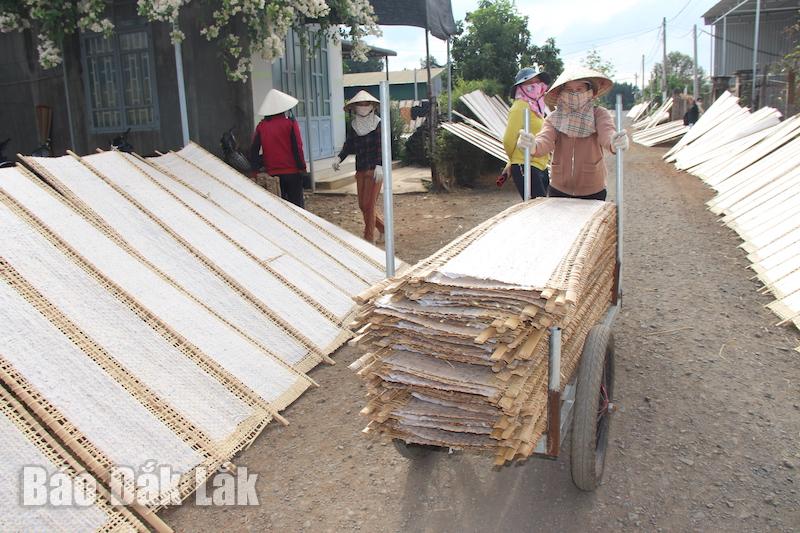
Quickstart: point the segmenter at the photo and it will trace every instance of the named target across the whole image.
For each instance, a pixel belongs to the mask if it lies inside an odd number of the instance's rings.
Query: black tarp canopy
[[[454,19],[450,0],[371,0],[379,25],[401,25],[425,28],[434,36],[442,40],[447,40],[449,36],[456,34],[456,25]]]

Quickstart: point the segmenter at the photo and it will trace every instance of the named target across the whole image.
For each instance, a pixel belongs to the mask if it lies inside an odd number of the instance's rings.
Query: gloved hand
[[[616,133],[612,135],[611,140],[611,144],[616,151],[629,149],[629,141],[626,129]]]
[[[341,165],[341,161],[338,159],[336,159],[332,164],[332,169],[337,172],[340,170]]]
[[[504,168],[500,174],[496,179],[496,183],[497,187],[502,187],[507,180],[510,174],[510,169],[511,165],[509,162]]]
[[[519,136],[517,142],[517,147],[521,149],[529,149],[533,150],[535,145],[535,137],[532,133],[527,133],[523,130],[519,130]]]

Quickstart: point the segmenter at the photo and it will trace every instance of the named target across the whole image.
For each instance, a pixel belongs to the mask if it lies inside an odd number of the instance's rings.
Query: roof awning
[[[408,0],[400,2],[396,0],[371,0],[379,25],[396,25],[413,26],[427,29],[434,37],[444,40],[458,32],[454,19],[450,0]]]
[[[369,57],[376,57],[397,56],[397,52],[392,50],[368,45],[368,50],[366,54]],[[342,41],[341,46],[343,55],[350,55],[353,47],[352,41]]]
[[[721,0],[705,12],[703,16],[705,24],[709,24],[719,17],[728,13],[738,15],[755,14],[755,2],[749,2],[742,4],[740,0]],[[797,10],[798,4],[797,0],[761,0],[762,4],[761,9],[761,13],[774,12],[779,12]],[[731,12],[732,8],[736,8],[735,10]]]

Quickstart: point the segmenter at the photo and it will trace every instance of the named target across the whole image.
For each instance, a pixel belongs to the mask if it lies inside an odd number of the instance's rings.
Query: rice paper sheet
[[[50,437],[45,429],[4,389],[0,389],[0,447],[3,451],[3,460],[0,464],[0,480],[5,488],[0,494],[0,530],[7,532],[42,531],[71,533],[106,532],[134,532],[147,530],[136,518],[113,507],[106,497],[91,488],[99,483],[89,474],[59,445]],[[82,506],[25,505],[21,475],[24,467],[34,467],[46,473],[47,480],[56,473],[65,474],[79,487],[87,487],[96,497],[90,505]],[[78,474],[86,483],[78,479]]]
[[[117,286],[155,315],[176,332],[225,369],[269,403],[280,409],[293,401],[312,383],[304,375],[295,371],[231,327],[143,263],[117,245],[38,182],[15,169],[5,169],[0,172],[0,190],[10,198],[5,204],[19,206],[34,214],[42,226],[37,231],[50,233],[61,241],[66,249],[84,262],[83,268],[94,271]]]

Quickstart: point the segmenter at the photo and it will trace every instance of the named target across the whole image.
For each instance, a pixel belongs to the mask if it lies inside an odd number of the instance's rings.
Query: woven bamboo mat
[[[318,364],[324,356],[308,340],[304,340],[274,321],[252,301],[244,297],[241,291],[216,274],[189,248],[182,246],[154,220],[127,200],[107,183],[82,169],[78,161],[65,159],[61,163],[63,168],[57,176],[40,165],[38,159],[31,159],[27,162],[66,198],[74,209],[119,246],[160,274],[165,280],[263,349],[302,372]],[[70,182],[69,188],[62,180]]]
[[[215,448],[220,456],[228,458],[251,441],[269,421],[276,410],[194,347],[170,334],[163,323],[135,309],[131,301],[117,299],[103,282],[72,262],[33,228],[15,215],[5,206],[0,205],[0,223],[4,229],[0,242],[0,275],[20,293],[27,296],[51,323],[66,324],[74,331],[91,338],[101,362],[123,381],[137,380],[153,400],[181,417],[201,435],[206,446]]]
[[[302,372],[316,365],[323,357],[309,341],[305,341],[275,322],[259,307],[244,297],[240,291],[208,268],[191,249],[181,245],[154,220],[127,200],[107,183],[90,173],[83,172],[77,161],[64,160],[65,171],[57,176],[38,164],[38,159],[29,159],[28,163],[67,199],[75,210],[125,250],[163,275],[167,281],[196,301],[210,312],[266,350],[272,352],[288,364]],[[115,222],[113,228],[106,220]]]
[[[16,169],[3,169],[0,181],[0,201],[33,227],[83,269],[102,279],[117,293],[122,294],[164,322],[177,335],[185,339],[276,408],[282,409],[304,392],[313,382],[218,318],[176,286],[117,245],[81,216],[67,206],[59,196],[36,179]]]
[[[214,203],[168,176],[143,160],[132,155],[115,152],[116,156],[124,159],[138,168],[194,212],[231,240],[249,256],[274,272],[289,284],[298,288],[304,293],[315,299],[342,323],[355,307],[351,297],[365,287],[365,282],[361,281],[353,286],[349,286],[340,279],[316,271],[307,265],[304,258],[307,248],[293,254],[284,249],[279,242],[274,242],[240,221]]]
[[[127,510],[112,506],[106,493],[75,459],[51,437],[45,428],[40,425],[10,393],[0,386],[0,447],[3,451],[3,460],[0,464],[0,478],[5,488],[0,495],[0,531],[46,531],[81,532],[85,531],[114,532],[146,532],[146,527]],[[97,495],[92,505],[55,507],[51,505],[31,506],[24,505],[20,477],[23,467],[41,467],[49,476],[59,472],[69,475],[76,485]]]
[[[380,249],[347,231],[310,212],[274,196],[265,194],[263,190],[253,189],[253,183],[234,170],[218,158],[198,145],[191,142],[175,154],[194,166],[204,169],[207,173],[251,199],[270,212],[280,216],[291,227],[303,228],[303,233],[314,235],[313,240],[322,246],[324,241],[330,240],[334,246],[329,249],[331,254],[342,254],[340,247],[344,245],[347,250],[369,262],[378,270],[380,276],[384,271],[385,253]],[[314,228],[322,237],[315,235]],[[326,250],[329,244],[325,244]]]
[[[615,208],[609,203],[553,199],[538,199],[513,207],[458,238],[399,277],[380,284],[359,296],[362,306],[355,320],[359,335],[354,341],[366,354],[353,366],[366,381],[369,399],[363,413],[371,419],[365,431],[384,437],[493,454],[498,464],[530,456],[546,425],[548,325],[562,328],[561,382],[563,387],[574,377],[587,333],[601,319],[610,304],[615,260]]]
[[[191,144],[179,152],[148,159],[154,165],[169,172],[201,194],[206,195],[230,213],[264,235],[280,235],[281,242],[293,243],[297,246],[312,248],[322,253],[325,264],[336,263],[355,273],[370,284],[383,278],[385,255],[380,249],[312,214],[268,193],[197,145]]]
[[[227,272],[235,272],[234,267],[242,268],[254,261],[266,274],[260,273],[256,278],[262,283],[273,281],[266,289],[272,298],[281,297],[272,307],[300,308],[304,314],[317,312],[340,323],[352,311],[353,301],[346,292],[308,268],[301,262],[217,206],[151,167],[151,173],[144,172],[127,160],[118,152],[107,152],[83,158],[83,162],[100,174],[103,179],[127,193],[136,202],[185,239],[194,243],[194,248],[210,258],[221,256],[234,264],[225,266],[217,262]],[[303,302],[296,302],[297,296],[316,309],[304,309]],[[217,234],[208,238],[208,228]],[[317,327],[310,319],[308,329]],[[288,317],[289,321],[298,317]]]
[[[171,153],[159,158],[146,159],[130,154],[119,154],[194,209],[206,213],[213,210],[216,225],[240,244],[263,261],[273,261],[295,257],[302,274],[313,272],[312,276],[320,276],[349,295],[357,294],[371,283],[356,273],[336,257],[332,257],[317,247],[311,245],[295,231],[270,216],[255,217],[244,214],[237,215],[235,211],[226,212],[220,197],[236,202],[244,199],[238,197],[236,192],[228,188],[220,187],[219,194],[210,194],[192,186],[170,171],[168,165],[156,164],[157,161],[164,163],[172,159],[183,162]],[[233,223],[229,221],[223,225],[222,221],[224,217],[233,218],[239,222],[235,230],[229,231]],[[261,211],[254,204],[250,209]],[[280,253],[273,255],[272,250],[276,250]]]
[[[183,498],[195,489],[194,473],[197,467],[217,468],[224,461],[209,449],[197,431],[174,411],[167,409],[134,380],[124,380],[102,364],[104,356],[68,322],[53,324],[40,311],[45,304],[37,302],[32,295],[19,293],[7,277],[0,286],[1,319],[0,336],[6,341],[0,357],[0,379],[78,455],[89,457],[99,466],[92,472],[105,479],[109,479],[115,467],[141,468],[149,463],[169,465],[181,476],[173,486],[157,488],[157,493],[144,488],[135,491],[149,507],[158,507],[176,494]]]
[[[334,316],[311,298],[289,285],[253,258],[248,256],[223,235],[216,231],[133,166],[121,161],[112,152],[92,157],[102,170],[113,172],[113,179],[95,174],[92,169],[69,157],[35,159],[33,163],[67,182],[104,180],[198,258],[219,277],[236,289],[281,327],[300,339],[306,341],[319,351],[327,353],[331,348],[335,349],[347,336],[347,332],[338,327]],[[105,201],[97,193],[94,201]],[[346,297],[342,295],[342,304],[348,305]]]

